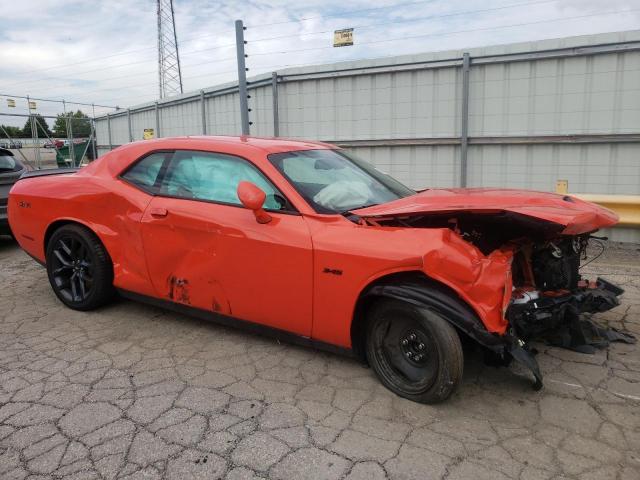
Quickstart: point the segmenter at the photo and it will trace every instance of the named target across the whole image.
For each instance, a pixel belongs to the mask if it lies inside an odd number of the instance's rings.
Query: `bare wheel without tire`
[[[73,309],[85,311],[94,309],[107,303],[114,295],[112,263],[109,256],[101,242],[90,230],[78,225],[65,225],[55,231],[47,245],[46,258],[46,266],[50,283],[56,295],[64,304]]]
[[[433,310],[418,307],[398,300],[382,299],[373,305],[369,313],[366,348],[369,362],[384,385],[398,395],[422,403],[436,403],[446,400],[455,390],[462,377],[463,369],[463,352],[458,334],[450,324]]]

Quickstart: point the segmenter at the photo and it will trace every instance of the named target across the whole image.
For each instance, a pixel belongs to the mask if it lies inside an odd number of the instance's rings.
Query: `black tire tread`
[[[464,362],[464,356],[460,338],[454,327],[442,317],[435,317],[427,318],[420,307],[399,300],[388,298],[380,298],[369,308],[368,317],[366,351],[368,361],[384,385],[399,396],[421,403],[431,404],[443,402],[449,398],[455,391],[462,379]],[[421,317],[423,322],[430,322],[432,331],[436,333],[440,365],[438,376],[432,385],[426,390],[418,394],[404,392],[394,385],[381,368],[375,356],[370,333],[376,320],[389,306],[396,308],[402,308],[417,314]]]

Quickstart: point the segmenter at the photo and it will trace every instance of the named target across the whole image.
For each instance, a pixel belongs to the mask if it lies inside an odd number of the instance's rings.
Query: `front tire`
[[[374,304],[369,312],[367,331],[366,349],[368,361],[384,385],[399,396],[421,403],[437,403],[446,400],[455,390],[461,380],[463,371],[463,353],[459,336],[453,327],[435,311],[392,299],[381,299]]]
[[[86,311],[95,309],[107,303],[112,299],[114,294],[113,279],[113,270],[111,260],[106,250],[98,238],[88,229],[79,225],[69,224],[58,228],[51,237],[47,245],[46,258],[46,267],[50,283],[57,297],[68,307],[75,310]]]

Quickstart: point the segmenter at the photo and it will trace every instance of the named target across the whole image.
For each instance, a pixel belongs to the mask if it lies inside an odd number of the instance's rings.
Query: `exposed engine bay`
[[[620,304],[619,297],[624,290],[602,278],[588,279],[581,276],[580,269],[603,253],[605,238],[586,233],[575,235],[562,235],[563,226],[508,212],[492,212],[485,214],[458,212],[454,216],[447,214],[401,216],[363,220],[374,225],[422,228],[449,228],[486,255],[501,249],[513,252],[511,267],[511,297],[504,315],[509,327],[502,337],[502,349],[469,331],[465,332],[490,349],[504,365],[515,359],[529,368],[535,376],[535,389],[542,388],[542,376],[534,356],[536,351],[528,343],[534,340],[588,354],[607,346],[613,341],[636,343],[634,335],[611,328],[600,326],[590,318],[590,314],[610,310]],[[587,251],[590,243],[595,244],[596,254],[588,258]]]
[[[579,315],[585,313],[604,312],[619,305],[618,297],[625,291],[603,279],[587,280],[580,275],[581,260],[586,260],[586,249],[590,239],[589,234],[561,239],[555,242],[550,241],[520,250],[516,256],[513,268],[514,284],[511,302],[507,316],[516,336],[525,340],[541,338],[552,344],[592,354],[594,347],[606,346],[610,340],[622,340],[614,330],[610,334],[598,333],[596,338],[584,331]]]

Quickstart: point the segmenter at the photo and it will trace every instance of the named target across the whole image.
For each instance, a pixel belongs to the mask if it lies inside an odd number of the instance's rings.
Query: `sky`
[[[409,0],[307,0],[173,0],[181,61],[184,92],[192,91],[237,79],[234,21],[241,18],[246,26],[249,76],[295,66],[432,51],[438,51],[561,37],[636,29],[640,29],[640,0]],[[27,113],[26,100],[13,97],[18,95],[124,107],[158,99],[158,68],[156,2],[152,0],[0,0],[3,21],[0,36],[0,113]],[[354,46],[337,48],[332,47],[333,30],[354,27]],[[37,101],[37,112],[47,116],[62,112],[62,104]],[[24,119],[2,116],[0,123],[23,126]],[[68,105],[92,115],[92,106]],[[114,110],[104,107],[95,107],[96,116]],[[5,98],[15,98],[17,107],[9,109]]]

